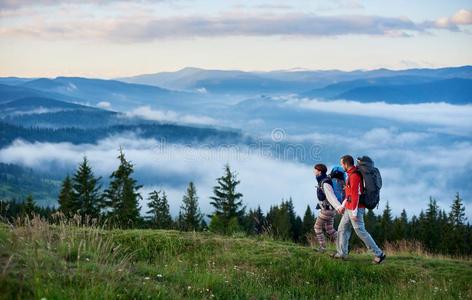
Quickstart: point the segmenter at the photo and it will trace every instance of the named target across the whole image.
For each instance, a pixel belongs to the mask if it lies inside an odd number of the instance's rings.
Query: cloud
[[[389,128],[373,128],[357,136],[353,136],[349,135],[345,136],[331,133],[319,133],[299,134],[290,136],[286,136],[288,140],[301,142],[308,141],[317,144],[330,145],[348,145],[352,150],[359,151],[370,151],[376,149],[389,149],[392,147],[410,147],[418,145],[420,143],[428,143],[435,138],[435,135],[431,133],[410,131],[403,131],[394,127]]]
[[[206,88],[204,87],[200,87],[202,88],[197,88],[196,91],[197,92],[201,94],[207,94],[208,92]]]
[[[111,103],[107,101],[102,101],[97,103],[97,107],[106,109],[111,108]]]
[[[328,11],[344,9],[361,9],[365,8],[363,4],[358,0],[332,0],[330,1],[326,1],[321,4],[317,5],[316,10]]]
[[[58,112],[67,111],[67,109],[53,108],[45,108],[41,106],[38,107],[33,109],[24,109],[26,110],[19,109],[9,110],[5,110],[1,113],[5,113],[9,116],[29,115],[36,114],[54,113]]]
[[[170,122],[183,123],[203,125],[217,125],[221,123],[219,121],[210,117],[185,114],[183,114],[172,111],[153,110],[150,106],[142,106],[137,108],[130,112],[124,113],[128,117],[137,117],[149,120],[165,122]]]
[[[449,17],[441,17],[434,21],[427,21],[423,22],[422,26],[427,29],[431,28],[434,29],[445,29],[453,31],[460,31],[459,26],[472,25],[472,11],[467,9],[461,9],[453,15]]]
[[[471,25],[472,23],[472,10],[462,9],[460,10],[450,18],[450,21],[457,25]]]
[[[125,0],[2,0],[0,3],[0,9],[17,9],[22,7],[41,6],[56,6],[62,4],[86,4],[103,5],[115,3],[123,3],[128,2]],[[142,2],[149,3],[164,2],[177,1],[179,0],[142,0]]]
[[[350,115],[365,116],[411,123],[428,124],[438,126],[445,126],[460,134],[470,135],[472,131],[472,105],[455,105],[444,103],[399,104],[388,104],[384,102],[364,103],[353,101],[340,100],[332,101],[324,101],[313,99],[302,99],[292,98],[286,101],[288,105],[310,110]]]
[[[457,23],[448,20],[442,25],[441,21],[427,21],[420,23],[416,23],[405,17],[388,17],[372,15],[332,15],[328,16],[306,13],[254,14],[256,13],[233,12],[209,16],[201,15],[191,15],[156,18],[155,15],[141,15],[134,17],[126,14],[99,18],[93,17],[61,20],[57,21],[51,20],[48,16],[36,17],[29,22],[4,22],[4,26],[0,32],[0,36],[24,36],[51,39],[63,38],[68,39],[79,39],[88,38],[100,40],[108,40],[116,42],[143,42],[164,39],[173,39],[207,37],[238,36],[288,36],[311,37],[323,37],[349,35],[365,35],[399,37],[411,36],[411,33],[423,32],[429,29],[445,29],[457,31],[456,23],[468,24],[467,13],[461,13],[454,19]]]

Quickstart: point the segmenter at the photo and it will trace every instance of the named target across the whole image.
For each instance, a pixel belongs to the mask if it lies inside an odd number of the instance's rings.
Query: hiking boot
[[[375,259],[374,257],[373,264],[381,264],[386,258],[386,256],[383,252],[382,255],[377,257],[376,255]]]
[[[330,256],[334,259],[345,260],[346,258],[346,257],[337,253],[335,253]]]

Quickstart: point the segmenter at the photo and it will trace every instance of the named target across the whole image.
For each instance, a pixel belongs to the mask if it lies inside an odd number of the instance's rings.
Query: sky
[[[454,0],[448,1],[426,0],[407,1],[313,0],[274,1],[262,0],[241,1],[177,0],[147,0],[133,1],[111,0],[0,0],[0,76],[38,77],[77,76],[108,78],[177,70],[189,66],[210,69],[234,69],[250,71],[263,71],[298,68],[311,69],[339,69],[344,70],[384,68],[394,69],[472,65],[472,1]]]

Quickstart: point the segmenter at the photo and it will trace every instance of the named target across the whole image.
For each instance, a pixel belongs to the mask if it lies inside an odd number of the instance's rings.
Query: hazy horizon
[[[433,67],[415,67],[409,68],[405,67],[391,68],[383,67],[373,68],[339,69],[312,69],[300,67],[296,67],[284,69],[255,70],[251,69],[246,69],[230,68],[226,69],[222,68],[207,68],[195,66],[189,66],[168,70],[158,70],[154,72],[147,73],[141,72],[142,73],[125,74],[109,77],[98,74],[94,75],[89,74],[85,76],[81,74],[75,74],[64,75],[59,73],[57,74],[46,76],[27,76],[5,75],[0,76],[0,78],[5,78],[9,77],[16,78],[23,78],[27,79],[44,78],[71,77],[78,77],[111,80],[120,80],[118,79],[146,75],[151,75],[161,73],[172,73],[184,70],[185,69],[198,69],[208,71],[239,71],[251,73],[289,72],[305,71],[310,72],[336,71],[345,72],[364,72],[385,69],[395,71],[399,71],[415,69],[433,69],[454,68],[467,67],[472,66],[472,62],[471,64],[453,65],[448,65]]]

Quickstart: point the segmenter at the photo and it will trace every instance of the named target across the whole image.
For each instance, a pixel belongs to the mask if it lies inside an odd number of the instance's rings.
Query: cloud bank
[[[431,103],[409,104],[389,104],[384,102],[364,103],[360,102],[343,100],[329,101],[323,101],[315,99],[303,99],[293,98],[286,101],[287,105],[298,107],[303,109],[341,114],[373,117],[410,123],[415,123],[440,126],[450,128],[456,132],[465,135],[472,135],[472,105],[454,105],[446,103]]]
[[[268,210],[270,206],[278,203],[284,198],[292,197],[298,214],[302,214],[307,205],[315,206],[315,184],[312,172],[312,165],[274,159],[258,152],[244,152],[244,146],[235,145],[235,148],[188,147],[181,145],[163,144],[153,139],[143,139],[131,134],[111,137],[94,144],[75,145],[68,143],[30,143],[18,140],[9,146],[0,150],[0,161],[19,164],[44,171],[72,171],[84,155],[88,157],[97,174],[106,177],[117,167],[117,153],[119,145],[123,147],[128,158],[135,166],[137,179],[146,186],[143,191],[148,192],[153,189],[165,189],[169,194],[170,205],[174,216],[177,212],[187,183],[193,180],[196,184],[202,210],[206,213],[212,212],[208,201],[217,177],[222,175],[224,164],[229,163],[238,174],[241,181],[240,189],[244,196],[244,201],[250,209],[260,205],[264,210]],[[454,195],[458,191],[465,196],[468,217],[472,217],[472,208],[470,199],[472,184],[463,180],[470,174],[472,162],[471,142],[456,142],[446,146],[430,145],[428,136],[411,132],[405,132],[392,128],[375,128],[359,137],[351,137],[360,142],[351,144],[345,141],[341,150],[330,147],[323,148],[322,160],[329,165],[337,164],[340,154],[349,153],[355,156],[367,154],[373,157],[381,170],[384,180],[381,210],[388,200],[396,215],[405,207],[410,216],[426,208],[429,196],[437,198],[442,208],[448,209]],[[341,136],[331,135],[323,138],[335,145],[335,140],[342,140]],[[396,138],[389,142],[381,142],[392,137]],[[143,212],[147,208],[143,199]]]
[[[201,116],[186,114],[178,113],[174,111],[166,110],[168,111],[158,110],[154,110],[149,106],[142,106],[135,109],[130,112],[126,112],[125,115],[128,117],[135,117],[142,118],[148,120],[164,122],[182,123],[200,125],[219,125],[219,121],[213,118],[205,116]]]
[[[152,14],[140,14],[136,16],[128,15],[123,12],[105,17],[78,16],[59,20],[53,20],[47,15],[35,17],[22,22],[11,22],[5,21],[3,27],[0,31],[0,36],[21,36],[51,39],[61,38],[66,39],[80,39],[87,38],[117,42],[143,42],[164,39],[175,39],[204,37],[245,36],[288,36],[311,37],[327,37],[349,35],[361,35],[403,37],[410,36],[414,33],[423,33],[433,29],[456,31],[460,31],[462,26],[471,25],[472,11],[465,9],[461,9],[454,16],[420,22],[415,22],[406,17],[389,17],[374,15],[319,15],[311,13],[258,13],[232,12],[213,15],[202,15],[194,14],[182,16],[157,17]]]
[[[78,145],[67,143],[30,143],[17,140],[10,146],[0,150],[0,161],[20,164],[44,171],[50,171],[55,169],[72,170],[80,161],[83,155],[87,155],[96,174],[106,177],[117,167],[117,150],[120,145],[124,148],[127,157],[135,166],[137,177],[147,177],[146,191],[156,188],[162,188],[170,193],[170,204],[175,214],[180,205],[182,196],[189,181],[195,181],[199,193],[202,210],[206,213],[211,212],[209,197],[218,177],[222,175],[224,164],[229,163],[238,174],[241,181],[240,189],[244,196],[244,202],[250,207],[256,207],[260,205],[267,210],[271,204],[279,203],[282,198],[294,197],[295,204],[302,214],[307,204],[313,204],[313,180],[310,166],[289,162],[284,162],[258,155],[240,155],[229,149],[190,148],[176,145],[167,145],[164,149],[159,141],[151,139],[141,139],[133,135],[118,136],[103,140],[95,145],[86,144]],[[285,170],[277,176],[272,176],[276,170]]]

